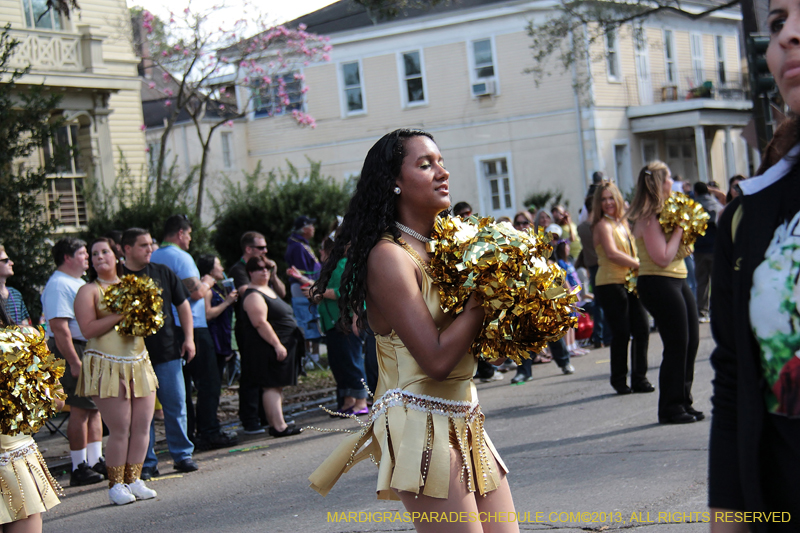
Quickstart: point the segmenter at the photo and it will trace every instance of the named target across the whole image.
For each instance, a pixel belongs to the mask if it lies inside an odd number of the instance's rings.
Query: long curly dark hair
[[[365,301],[366,297],[367,259],[371,250],[384,234],[389,233],[397,240],[401,233],[394,225],[396,217],[396,180],[400,175],[402,163],[406,154],[405,143],[410,138],[424,136],[434,140],[431,134],[420,130],[398,129],[382,137],[369,151],[365,159],[355,193],[351,199],[344,219],[338,230],[332,251],[322,268],[321,273],[311,292],[314,299],[320,299],[325,291],[331,275],[341,258],[346,257],[347,262],[341,279],[339,305],[339,328],[349,330],[349,318],[351,314],[356,315],[358,327],[362,330],[366,325]]]

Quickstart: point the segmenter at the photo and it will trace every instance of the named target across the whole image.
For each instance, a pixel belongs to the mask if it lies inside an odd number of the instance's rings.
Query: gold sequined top
[[[82,370],[76,386],[76,394],[82,396],[118,397],[120,389],[120,381],[125,386],[126,398],[130,399],[132,394],[137,398],[149,396],[156,390],[158,382],[148,355],[143,337],[122,335],[113,327],[107,332],[97,337],[88,340],[82,361]],[[97,317],[101,318],[112,314],[103,301],[104,289],[100,282],[95,282],[99,290],[99,297],[96,307]]]
[[[596,285],[624,284],[626,280],[626,276],[630,269],[627,267],[615,263],[608,258],[602,245],[599,244],[595,247],[598,259],[598,270],[596,276]],[[612,227],[613,241],[617,249],[634,258],[637,258],[637,247],[633,242],[630,233],[624,224],[614,221],[609,221]]]
[[[446,380],[440,382],[427,376],[396,333],[392,331],[389,335],[376,335],[379,376],[375,402],[363,430],[349,438],[309,477],[312,487],[325,496],[341,474],[357,462],[370,456],[379,466],[377,491],[379,499],[398,499],[392,489],[441,498],[448,498],[450,474],[450,445],[460,452],[464,466],[460,478],[469,490],[485,494],[499,487],[500,475],[492,457],[503,472],[508,471],[483,428],[483,420],[473,379],[477,365],[475,357],[466,352]],[[427,270],[427,265],[421,261],[415,252],[405,245],[406,250],[422,272],[422,296],[438,329],[443,332],[454,319],[441,310],[439,292]],[[390,235],[383,238],[394,242]]]
[[[658,276],[662,276],[682,279],[687,277],[687,270],[683,256],[678,260],[679,254],[665,269],[655,264],[647,251],[644,241],[641,237],[636,239],[636,244],[639,254],[640,267],[638,277],[651,275]]]

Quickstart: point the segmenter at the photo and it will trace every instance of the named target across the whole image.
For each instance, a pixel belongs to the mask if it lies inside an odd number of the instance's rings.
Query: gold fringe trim
[[[460,480],[470,491],[485,495],[499,487],[500,474],[494,466],[494,458],[503,472],[508,472],[484,430],[484,417],[478,404],[413,394],[399,389],[389,391],[376,401],[366,422],[360,421],[361,431],[351,433],[309,478],[312,487],[323,495],[327,494],[342,474],[368,456],[379,468],[377,489],[380,499],[398,499],[393,490],[410,492],[437,498],[447,498],[449,490],[451,434],[461,456],[462,466]]]
[[[21,476],[28,475],[33,479],[33,483],[43,504],[48,508],[59,503],[57,496],[63,496],[63,490],[59,483],[52,476],[35,442],[8,452],[0,453],[0,467],[11,466],[14,479],[7,479],[0,471],[0,495],[7,503],[13,521],[26,518],[29,514],[25,511],[26,507],[26,497],[21,480]],[[49,507],[44,499],[52,497],[56,499]],[[12,483],[16,490],[12,490]]]
[[[114,398],[120,395],[120,380],[124,383],[126,399],[130,399],[133,391],[133,396],[138,398],[148,396],[154,392],[159,385],[147,352],[145,351],[132,358],[124,358],[89,349],[83,353],[82,368],[76,388],[76,394],[82,396],[98,396],[102,398]]]

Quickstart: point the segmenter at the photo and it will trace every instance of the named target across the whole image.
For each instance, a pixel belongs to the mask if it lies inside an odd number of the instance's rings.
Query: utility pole
[[[769,38],[759,34],[755,5],[755,0],[741,0],[741,7],[748,60],[751,96],[753,103],[753,110],[759,151],[763,153],[766,144],[771,140],[773,131],[772,126],[771,111],[768,93],[774,86],[774,80],[770,83],[764,55]]]

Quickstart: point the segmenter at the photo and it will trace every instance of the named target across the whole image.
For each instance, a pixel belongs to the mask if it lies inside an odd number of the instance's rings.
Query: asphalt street
[[[701,342],[697,360],[694,389],[695,407],[709,415],[705,421],[679,426],[658,425],[656,411],[658,393],[617,396],[608,383],[609,349],[592,350],[589,355],[573,359],[576,373],[565,377],[555,364],[534,365],[534,381],[510,387],[511,372],[502,381],[477,385],[488,431],[510,471],[508,477],[523,531],[549,531],[556,532],[630,530],[652,533],[707,532],[706,480],[712,370],[708,359],[714,345],[707,325],[700,325]],[[403,511],[401,503],[375,500],[376,468],[368,459],[353,467],[324,499],[308,487],[307,477],[342,438],[342,434],[307,431],[296,437],[275,439],[265,435],[246,437],[236,449],[195,454],[200,470],[187,475],[174,475],[168,454],[161,455],[160,472],[165,475],[148,483],[158,494],[158,498],[121,507],[109,505],[106,483],[80,488],[66,487],[62,503],[44,515],[44,532],[108,533],[117,532],[340,532],[413,531],[412,524],[400,521],[377,521]],[[316,410],[296,419],[299,424],[331,429],[356,427],[351,420],[333,420]],[[650,337],[648,376],[657,388],[662,346],[657,333]],[[58,480],[68,486],[68,476]]]

